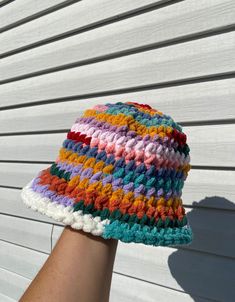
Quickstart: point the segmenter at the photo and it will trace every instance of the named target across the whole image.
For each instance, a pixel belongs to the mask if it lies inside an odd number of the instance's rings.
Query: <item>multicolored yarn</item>
[[[186,136],[179,125],[169,116],[147,105],[134,102],[120,102],[113,104],[97,105],[85,111],[83,115],[75,121],[61,147],[57,158],[53,164],[43,170],[22,189],[21,196],[26,206],[74,228],[83,230],[106,239],[113,238],[126,242],[133,242],[156,246],[170,246],[182,244],[191,244],[193,237],[192,230],[188,222],[181,198],[184,182],[191,167],[190,162],[189,147],[186,142]]]

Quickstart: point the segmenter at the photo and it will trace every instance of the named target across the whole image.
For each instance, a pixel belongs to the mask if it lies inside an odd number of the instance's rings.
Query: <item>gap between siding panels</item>
[[[218,125],[235,124],[235,119],[222,119],[220,120],[213,120],[207,121],[207,120],[182,122],[176,122],[179,124],[183,127],[191,126],[194,127],[199,126],[214,125]],[[29,135],[36,134],[34,135],[41,134],[54,134],[58,133],[62,134],[65,133],[65,134],[71,130],[69,129],[60,129],[58,130],[51,130],[29,131],[25,132],[25,131],[18,132],[14,132],[0,133],[0,137],[9,136]]]
[[[213,170],[230,171],[235,171],[235,167],[225,166],[211,166],[203,165],[205,166],[195,165],[191,165],[191,169],[202,170]],[[0,160],[0,163],[17,163],[24,164],[22,163],[31,164],[49,164],[49,165],[54,163],[54,161],[32,161],[14,160]],[[20,187],[8,186],[6,186],[0,185],[0,187],[6,188],[21,189]]]
[[[1,1],[0,2],[0,8],[6,5],[11,3],[12,2],[16,0],[3,0]]]
[[[0,33],[4,32],[13,28],[21,25],[31,21],[39,18],[48,14],[56,11],[65,7],[73,4],[82,0],[66,0],[61,3],[57,4],[42,10],[29,16],[23,18],[17,21],[4,26],[0,28]],[[1,7],[1,2],[0,5]],[[10,2],[12,2],[11,0]]]
[[[0,212],[0,215],[4,215],[9,217],[22,218],[26,220],[33,221],[31,220],[46,224],[49,224],[53,226],[53,223],[56,224],[60,226],[63,224],[61,223],[62,224],[58,223],[58,224],[57,223],[53,221],[54,222],[50,222],[42,220],[32,217],[22,216],[14,214],[4,213],[6,212]],[[20,191],[23,188],[7,187],[8,189],[15,189]],[[2,186],[0,186],[0,188],[7,188],[3,186]],[[25,206],[23,202],[22,204],[24,206]],[[49,220],[49,217],[45,217],[48,218]],[[4,240],[2,239],[0,239],[0,240]],[[34,213],[33,211],[32,213]]]
[[[0,241],[7,242],[5,243],[13,244],[20,247],[26,248],[33,251],[39,252],[46,255],[49,255],[49,253],[47,253],[41,250],[35,249],[31,247],[22,245],[22,244],[17,243],[9,241],[2,239],[0,239]],[[21,217],[19,218],[26,219],[25,217]],[[31,219],[29,220],[36,221],[35,219]],[[41,223],[42,222],[44,221],[37,221]],[[59,225],[57,226],[62,226],[60,225]],[[12,216],[14,217],[13,214]]]

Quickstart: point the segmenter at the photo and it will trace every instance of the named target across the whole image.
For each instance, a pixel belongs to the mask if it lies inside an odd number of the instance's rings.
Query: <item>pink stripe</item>
[[[179,151],[176,152],[171,146],[165,146],[158,142],[147,142],[142,139],[137,141],[135,138],[130,139],[125,136],[122,136],[118,133],[107,131],[103,129],[98,129],[92,125],[79,123],[77,123],[72,126],[71,131],[78,132],[85,134],[90,137],[92,137],[91,141],[90,146],[93,147],[97,146],[99,151],[105,150],[107,154],[113,154],[116,159],[125,158],[126,162],[128,162],[133,159],[135,160],[137,165],[138,165],[144,162],[147,167],[154,163],[156,167],[179,168],[186,164],[190,163],[190,155],[185,156],[183,153],[181,155]]]

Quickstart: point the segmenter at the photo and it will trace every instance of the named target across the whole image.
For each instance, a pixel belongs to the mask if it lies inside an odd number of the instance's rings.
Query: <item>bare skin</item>
[[[73,230],[70,226],[66,226],[48,258],[34,279],[21,297],[19,302],[79,302],[108,302],[109,298],[112,276],[113,267],[117,248],[118,240],[110,239],[106,240],[99,236],[95,236],[80,230]]]

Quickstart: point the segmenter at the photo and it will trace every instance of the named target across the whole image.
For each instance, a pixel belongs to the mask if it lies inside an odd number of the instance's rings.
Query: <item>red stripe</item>
[[[73,140],[74,140],[78,142],[83,142],[84,144],[89,145],[91,141],[91,137],[86,136],[85,134],[81,134],[80,132],[69,131],[67,134],[67,138]]]

